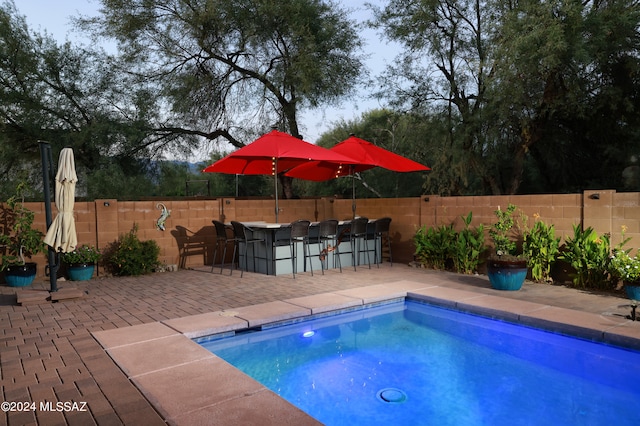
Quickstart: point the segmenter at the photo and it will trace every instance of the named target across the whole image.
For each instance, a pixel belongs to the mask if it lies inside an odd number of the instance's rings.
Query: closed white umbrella
[[[71,252],[77,247],[77,238],[75,222],[73,210],[75,201],[75,189],[77,181],[73,151],[71,148],[64,148],[60,154],[55,185],[55,203],[58,210],[58,213],[47,232],[44,242],[53,248],[57,252]]]

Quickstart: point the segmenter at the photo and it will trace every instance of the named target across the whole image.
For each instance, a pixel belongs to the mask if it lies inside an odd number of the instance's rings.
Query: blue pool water
[[[229,338],[199,343],[326,425],[528,425],[545,423],[551,425],[638,425],[640,421],[640,353],[408,301],[256,332],[246,333]]]

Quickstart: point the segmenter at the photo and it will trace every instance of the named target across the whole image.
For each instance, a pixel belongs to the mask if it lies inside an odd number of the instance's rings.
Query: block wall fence
[[[612,246],[621,241],[621,227],[626,226],[626,236],[632,238],[627,247],[640,248],[640,193],[619,193],[613,190],[602,190],[571,194],[445,197],[430,195],[409,198],[357,199],[357,215],[371,218],[392,217],[391,230],[394,263],[405,264],[413,260],[414,247],[412,239],[416,229],[424,225],[430,227],[453,223],[457,229],[463,226],[461,216],[473,212],[473,225],[484,224],[488,226],[495,221],[494,211],[513,203],[527,216],[530,224],[538,214],[539,219],[555,225],[557,235],[564,239],[573,235],[573,224],[579,224],[585,228],[591,226],[600,234],[610,233]],[[227,222],[232,220],[275,222],[275,204],[273,199],[252,199],[218,198],[210,199],[131,201],[119,201],[115,199],[102,199],[89,202],[76,202],[74,210],[79,244],[89,244],[102,248],[113,242],[137,224],[139,238],[143,240],[154,239],[161,248],[160,261],[169,264],[175,264],[181,267],[195,267],[212,263],[215,240],[215,231],[211,221],[215,219]],[[300,219],[315,221],[332,218],[343,220],[352,218],[352,199],[318,198],[316,199],[279,200],[279,222],[285,223]],[[45,216],[44,203],[26,203],[27,207],[36,213],[35,226],[45,232]],[[171,212],[163,231],[156,228],[163,204]],[[46,254],[41,254],[32,259],[39,264],[38,273],[43,276]],[[52,203],[52,213],[55,218],[56,210]]]

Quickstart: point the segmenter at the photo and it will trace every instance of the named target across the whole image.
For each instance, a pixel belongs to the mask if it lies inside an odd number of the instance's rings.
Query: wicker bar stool
[[[252,245],[253,254],[254,272],[255,270],[255,244],[264,242],[264,240],[260,238],[254,238],[247,235],[249,228],[240,222],[234,221],[230,221],[234,232],[234,252],[233,257],[235,260],[236,249],[239,255],[238,262],[240,267],[240,245],[244,243],[244,249],[242,255],[245,262],[245,266],[248,272],[248,263],[247,254],[249,245]],[[243,275],[244,269],[241,268],[241,278]]]
[[[369,221],[367,217],[361,217],[352,220],[350,233],[352,256],[354,271],[356,270],[356,266],[359,262],[360,258],[360,254],[362,251],[366,252],[367,259],[369,270],[371,267],[369,252],[367,245],[367,225]],[[364,250],[361,248],[364,244]]]
[[[313,269],[311,264],[311,260],[309,234],[310,221],[306,220],[299,220],[291,223],[291,232],[289,242],[291,257],[293,278],[295,278],[297,260],[296,243],[301,242],[303,246],[304,267],[306,271],[307,259],[309,257],[309,262],[311,274],[313,277]]]
[[[338,221],[334,219],[329,219],[320,222],[318,226],[318,255],[322,269],[322,273],[324,276],[324,270],[328,268],[328,255],[330,251],[335,252],[333,256],[334,264],[334,269],[337,262],[342,273],[338,236]],[[325,269],[325,261],[326,262],[326,268]]]
[[[212,220],[216,231],[216,243],[214,251],[212,267],[211,268],[211,272],[213,272],[217,255],[218,249],[221,245],[224,248],[220,264],[220,274],[222,274],[225,262],[226,254],[227,247],[229,243],[234,243],[234,238],[227,235],[227,231],[228,227],[222,222],[216,220]]]

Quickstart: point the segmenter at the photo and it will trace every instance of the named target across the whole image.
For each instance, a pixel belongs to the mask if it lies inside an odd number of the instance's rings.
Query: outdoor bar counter
[[[292,274],[292,264],[289,244],[291,223],[250,222],[241,222],[248,228],[247,237],[263,239],[263,243],[251,244],[247,250],[247,259],[239,256],[240,267],[250,271],[272,275]],[[336,262],[337,250],[331,251],[326,255],[325,268],[329,269],[338,268],[341,263],[342,268],[353,267],[352,250],[349,231],[351,221],[339,221],[338,228],[340,260],[340,264]],[[357,267],[368,267],[365,249],[369,250],[369,258],[372,265],[381,261],[380,244],[375,242],[374,233],[374,220],[368,220],[367,233],[366,245],[361,242],[360,257]],[[319,222],[312,222],[309,231],[311,262],[314,274],[322,271],[319,256],[320,246],[317,242],[319,227]],[[296,258],[296,274],[309,270],[309,257],[305,264],[302,243],[296,243],[294,254]],[[244,252],[243,245],[240,249],[240,253]],[[379,246],[374,250],[375,243]]]

